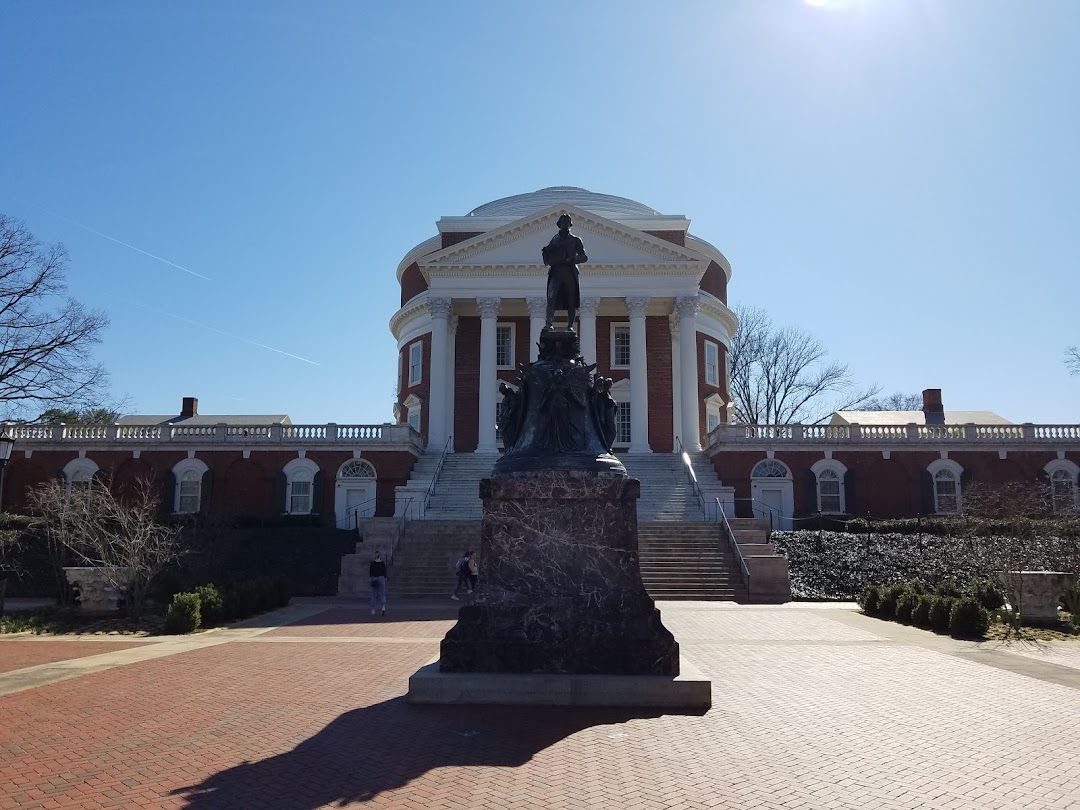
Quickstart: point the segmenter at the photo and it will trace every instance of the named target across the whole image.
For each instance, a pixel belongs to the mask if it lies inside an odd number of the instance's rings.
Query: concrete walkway
[[[962,642],[862,616],[849,605],[742,606],[711,603],[661,603],[665,622],[679,638],[684,654],[714,682],[714,708],[701,717],[618,710],[410,706],[403,701],[408,676],[437,653],[439,641],[456,617],[456,603],[394,605],[386,618],[370,616],[365,606],[348,600],[298,600],[288,608],[234,626],[185,637],[0,636],[0,808],[103,807],[307,808],[356,806],[438,808],[1060,808],[1080,807],[1080,642],[1031,645]]]

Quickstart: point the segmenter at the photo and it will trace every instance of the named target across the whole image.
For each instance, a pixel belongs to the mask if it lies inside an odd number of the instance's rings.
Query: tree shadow
[[[177,789],[171,794],[185,797],[189,808],[230,808],[267,805],[284,810],[306,810],[341,803],[367,801],[384,792],[400,788],[433,769],[448,766],[519,767],[550,745],[590,727],[663,716],[663,711],[645,709],[411,705],[402,697],[345,713],[288,752],[255,762],[247,762],[209,776],[199,784]]]

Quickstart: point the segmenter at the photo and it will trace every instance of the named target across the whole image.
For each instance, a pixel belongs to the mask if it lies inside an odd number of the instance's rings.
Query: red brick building
[[[815,514],[869,514],[888,517],[963,511],[964,488],[976,481],[1049,480],[1059,509],[1075,509],[1080,457],[1080,425],[1012,425],[992,413],[944,411],[939,392],[928,391],[923,411],[837,414],[832,425],[729,425],[727,351],[738,322],[726,302],[731,265],[717,248],[690,233],[687,217],[664,214],[633,200],[557,186],[488,203],[462,216],[442,217],[433,236],[407,252],[399,264],[400,306],[389,321],[399,352],[395,425],[294,425],[287,416],[202,416],[194,399],[185,399],[178,416],[125,416],[116,425],[81,427],[22,425],[7,427],[18,443],[7,471],[4,507],[22,508],[27,487],[61,476],[68,487],[95,475],[108,475],[118,486],[148,476],[159,481],[165,506],[175,512],[206,512],[228,516],[308,515],[324,525],[352,526],[358,516],[407,514],[402,502],[424,494],[435,465],[418,473],[417,460],[448,452],[481,456],[497,454],[498,382],[515,378],[517,365],[533,360],[546,309],[546,269],[540,257],[562,214],[570,214],[589,258],[580,267],[581,304],[577,326],[583,356],[616,381],[611,393],[619,405],[616,451],[640,458],[684,450],[717,473],[715,480],[699,480],[708,497],[719,499],[728,514],[770,514],[778,527]]]

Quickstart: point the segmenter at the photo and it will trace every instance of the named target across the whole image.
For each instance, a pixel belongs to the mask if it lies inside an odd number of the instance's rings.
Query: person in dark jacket
[[[377,606],[381,604],[381,616],[386,614],[387,566],[381,558],[381,552],[375,551],[369,570],[371,589],[371,615],[375,615]]]

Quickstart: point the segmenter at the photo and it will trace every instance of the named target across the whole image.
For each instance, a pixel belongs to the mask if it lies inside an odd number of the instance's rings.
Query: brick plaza
[[[1077,808],[1080,796],[1080,644],[1011,645],[961,642],[863,617],[849,606],[796,605],[756,607],[711,603],[660,603],[665,621],[681,642],[684,655],[713,681],[714,707],[705,715],[687,716],[624,710],[409,706],[404,699],[409,674],[433,658],[456,612],[445,606],[403,606],[378,619],[356,604],[299,600],[288,608],[230,628],[174,639],[0,637],[0,809],[70,807],[312,808],[362,806],[432,810],[478,808],[807,808]]]

